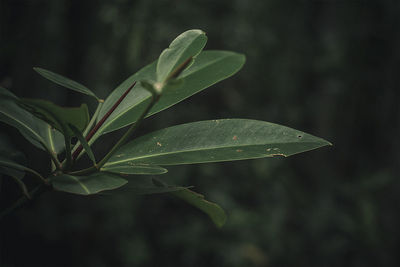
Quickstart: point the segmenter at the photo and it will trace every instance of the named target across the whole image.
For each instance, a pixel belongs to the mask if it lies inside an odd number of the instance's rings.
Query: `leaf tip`
[[[227,216],[224,210],[221,207],[220,212],[221,212],[218,218],[213,218],[213,221],[215,225],[219,228],[222,228],[225,224],[227,220]]]

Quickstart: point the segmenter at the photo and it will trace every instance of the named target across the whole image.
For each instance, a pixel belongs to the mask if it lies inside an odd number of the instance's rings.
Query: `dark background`
[[[8,218],[1,225],[0,246],[0,266],[322,266],[399,266],[400,184],[398,177],[400,152],[399,119],[400,1],[335,0],[236,0],[154,1],[150,0],[86,1],[42,1],[0,0],[0,84],[22,97],[39,97],[51,100],[61,105],[78,105],[83,101],[88,102],[92,111],[96,105],[88,98],[50,83],[32,71],[34,65],[46,68],[81,82],[103,97],[130,75],[157,58],[161,51],[181,32],[194,28],[206,30],[209,40],[206,49],[232,50],[246,54],[247,62],[238,74],[147,120],[144,125],[143,132],[192,121],[221,118],[251,118],[278,123],[322,137],[335,145],[284,159],[263,159],[224,163],[181,166],[170,168],[168,174],[160,177],[177,184],[192,185],[209,199],[220,204],[228,213],[227,225],[218,230],[206,216],[196,209],[167,195],[137,197],[128,193],[81,197],[60,193],[48,193]],[[18,132],[2,125],[1,131],[11,136],[15,145],[29,153],[29,166],[46,171],[48,161],[45,155],[20,138]],[[20,193],[12,182],[4,182],[1,193],[2,206]],[[116,133],[108,142],[96,146],[100,153],[118,137]]]

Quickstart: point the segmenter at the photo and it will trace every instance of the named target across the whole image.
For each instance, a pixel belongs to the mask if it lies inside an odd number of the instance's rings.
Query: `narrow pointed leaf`
[[[84,136],[83,138],[82,132],[73,125],[69,124],[70,129],[72,130],[74,134],[78,139],[82,145],[83,147],[83,148],[91,160],[94,164],[95,166],[96,164],[96,160],[93,152],[86,140]]]
[[[159,100],[150,111],[148,116],[155,114],[197,93],[214,84],[231,76],[241,69],[245,61],[245,55],[227,51],[202,51],[196,58],[192,66],[183,71],[178,80],[182,80],[178,87],[172,84],[165,87]],[[116,130],[136,122],[150,101],[151,97],[151,93],[140,84],[137,84],[99,130],[97,136],[101,134]],[[130,77],[112,92],[105,101],[99,115],[99,120],[103,117],[115,102],[129,87],[133,82],[142,80],[151,81],[156,79],[156,67],[157,61],[145,67],[135,74]]]
[[[19,106],[15,101],[18,101],[18,98],[6,89],[0,87],[0,94],[2,95],[0,99],[0,121],[1,121],[18,129],[23,136],[34,145],[39,148],[44,149],[52,153],[60,153],[63,149],[63,137],[61,133],[55,130],[48,124],[37,118],[29,112]],[[8,95],[10,97],[4,97]]]
[[[128,181],[116,175],[108,173],[99,172],[88,176],[75,176],[64,174],[57,176],[51,178],[52,184],[55,190],[82,195],[89,195],[98,193],[106,190],[110,190],[115,189],[121,187],[127,183]]]
[[[49,101],[38,99],[24,99],[19,102],[23,105],[22,106],[31,112],[37,117],[49,123],[55,128],[60,131],[66,136],[74,136],[74,132],[70,129],[69,125],[73,125],[80,131],[84,131],[85,128],[89,121],[89,115],[87,105],[83,104],[79,107],[61,107]]]
[[[102,168],[101,167],[101,171],[104,171],[118,174],[123,175],[154,175],[163,174],[168,172],[168,170],[162,167],[153,165],[143,164],[132,164],[129,162],[125,162],[121,164],[116,164],[112,166],[108,167],[107,164]]]
[[[170,74],[181,64],[186,60],[190,58],[194,57],[199,54],[204,47],[207,41],[207,37],[203,31],[199,30],[189,30],[179,35],[176,39],[174,39],[171,43],[169,47],[162,52],[158,60],[156,69],[157,75],[157,82],[161,83],[165,81]]]
[[[320,138],[280,125],[261,121],[241,119],[225,119],[219,120],[203,121],[179,125],[163,129],[138,138],[128,143],[119,149],[113,157],[108,161],[107,166],[112,166],[123,162],[142,163],[156,165],[172,165],[239,160],[257,158],[279,156],[289,156],[331,144]]]
[[[227,217],[225,211],[218,205],[212,202],[205,200],[203,195],[197,193],[188,189],[183,190],[170,193],[179,198],[196,207],[201,210],[209,216],[216,226],[221,227],[225,224]]]
[[[97,100],[99,100],[99,98],[89,89],[85,86],[77,82],[63,76],[50,71],[42,68],[35,67],[34,70],[42,76],[47,79],[55,83],[64,87],[93,97]]]

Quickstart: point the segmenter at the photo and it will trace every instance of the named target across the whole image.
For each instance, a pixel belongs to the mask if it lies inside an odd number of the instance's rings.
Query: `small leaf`
[[[6,89],[0,87],[0,93],[2,96],[0,99],[0,121],[1,121],[18,129],[21,134],[29,141],[38,148],[43,149],[56,154],[60,153],[63,149],[63,137],[61,133],[51,128],[48,124],[37,118],[30,113],[19,106],[15,101],[18,101],[18,98]],[[3,97],[5,96],[11,96],[9,97]]]
[[[180,191],[186,189],[186,187],[176,186],[163,185],[159,183],[153,178],[141,176],[133,176],[129,178],[129,180],[128,185],[124,189],[130,193],[141,195],[155,194],[175,192]]]
[[[165,87],[159,100],[150,111],[147,117],[159,112],[193,95],[214,84],[231,76],[241,69],[245,61],[245,55],[227,51],[204,51],[199,54],[191,67],[184,70],[177,81],[179,86],[174,83],[170,83]],[[96,136],[116,130],[136,122],[150,101],[152,94],[141,84],[137,84],[135,88],[131,91],[99,130]],[[105,101],[98,118],[102,118],[116,101],[129,87],[135,81],[146,81],[148,87],[149,81],[156,80],[156,66],[157,62],[153,62],[152,64],[148,65],[135,74],[130,77],[125,81],[110,94]]]
[[[218,205],[212,202],[205,200],[203,195],[197,193],[188,189],[170,193],[179,198],[196,207],[201,210],[209,216],[216,226],[221,227],[225,224],[227,218],[226,214],[222,208]]]
[[[125,175],[133,175],[131,174],[140,175],[154,175],[163,174],[168,172],[168,170],[162,167],[153,165],[143,164],[130,164],[129,162],[125,162],[123,163],[118,165],[118,164],[108,167],[106,163],[102,169],[101,167],[101,171],[105,171],[118,174]]]
[[[63,76],[42,68],[35,67],[34,70],[42,76],[47,79],[66,88],[94,97],[97,101],[98,100],[100,99],[89,89],[85,86],[77,82]]]
[[[194,57],[199,54],[204,47],[207,41],[207,37],[203,31],[199,30],[189,30],[179,35],[176,39],[174,39],[171,43],[169,47],[162,52],[158,60],[157,65],[157,82],[164,83],[169,75],[181,64],[186,60],[190,58]]]
[[[116,175],[108,173],[99,172],[88,176],[75,176],[64,174],[57,176],[52,177],[51,180],[53,186],[55,190],[76,194],[83,195],[89,195],[98,193],[105,190],[110,190],[118,188],[126,184],[128,181]]]
[[[55,128],[60,131],[66,136],[74,136],[74,132],[70,129],[69,125],[74,125],[78,130],[83,132],[85,128],[89,121],[89,115],[87,105],[83,104],[79,107],[61,107],[49,101],[38,99],[24,99],[20,101],[22,106],[32,113],[37,117],[49,123]]]
[[[73,125],[70,124],[68,125],[73,132],[74,134],[78,139],[82,145],[85,151],[93,163],[95,166],[96,164],[96,160],[93,152],[86,140],[85,137],[83,137],[82,133]]]
[[[320,138],[280,125],[261,121],[241,119],[224,119],[220,120],[203,121],[179,125],[159,130],[133,140],[120,148],[110,159],[107,163],[108,167],[126,162],[156,165],[173,165],[212,162],[240,160],[247,159],[280,156],[289,156],[331,144]]]

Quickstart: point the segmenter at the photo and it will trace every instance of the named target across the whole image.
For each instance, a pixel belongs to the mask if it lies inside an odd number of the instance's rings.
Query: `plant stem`
[[[48,181],[42,176],[37,172],[31,169],[27,170],[26,171],[30,172],[40,179],[44,184],[48,184]]]
[[[159,99],[159,95],[157,95],[153,94],[152,97],[151,101],[145,110],[138,119],[135,124],[131,125],[129,129],[127,131],[119,140],[96,166],[89,167],[89,168],[69,173],[72,175],[84,175],[93,173],[97,171],[103,166],[117,150],[119,148],[124,144],[131,135],[138,127],[144,119],[154,105],[158,100]]]
[[[83,133],[84,136],[87,135],[87,134],[91,128],[92,128],[96,121],[102,107],[104,102],[105,101],[101,99],[99,102],[97,107],[89,123],[85,129]]]
[[[65,137],[65,143],[66,159],[66,164],[65,169],[67,169],[67,170],[71,168],[72,164],[71,146],[70,138],[66,136]]]
[[[89,123],[86,127],[83,133],[83,136],[86,136],[91,128],[92,128],[97,118],[102,106],[104,102],[99,102],[94,114],[93,115]],[[74,151],[79,147],[80,143],[79,141],[74,147],[73,149]]]
[[[125,92],[115,103],[110,109],[102,118],[93,128],[86,137],[86,140],[88,143],[93,136],[99,129],[109,117],[113,112],[120,104],[123,100],[125,98],[135,85],[136,84],[136,80]],[[83,148],[82,144],[80,144],[78,148],[74,151],[72,157],[74,160],[78,157],[81,152]]]
[[[61,170],[61,164],[58,159],[54,152],[50,150],[44,145],[43,145],[50,156],[51,159],[53,164],[54,164],[54,166],[57,170]]]
[[[128,130],[121,138],[112,148],[98,164],[98,168],[100,169],[110,158],[116,151],[121,146],[124,144],[131,135],[138,127],[144,119],[156,102],[157,102],[158,98],[153,96],[151,101],[149,104],[146,109],[142,114],[135,124],[132,125]]]
[[[173,79],[180,75],[186,68],[189,64],[192,61],[193,57],[189,57],[172,71],[165,80],[164,83],[166,83],[172,79]]]

